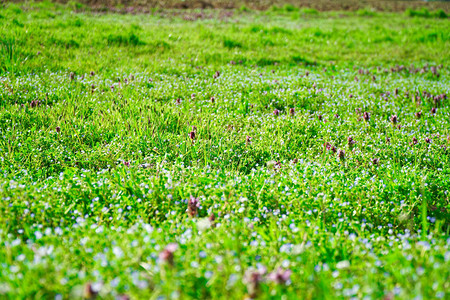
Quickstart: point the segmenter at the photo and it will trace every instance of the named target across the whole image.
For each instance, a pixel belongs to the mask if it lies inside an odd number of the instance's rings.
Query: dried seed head
[[[246,145],[249,145],[251,142],[252,138],[251,137],[247,135],[246,138]]]
[[[389,144],[390,144],[390,138],[388,137],[386,137],[386,143]]]
[[[379,163],[379,159],[378,158],[374,158],[372,161],[373,165],[378,165]]]
[[[90,74],[91,77],[95,76],[95,72],[93,71],[91,71]]]
[[[173,265],[174,261],[174,252],[177,250],[178,246],[176,243],[170,243],[172,244],[168,244],[164,250],[159,254],[159,258],[161,262],[168,263],[169,265]]]
[[[189,216],[191,217],[195,217],[198,213],[198,208],[200,207],[200,203],[199,199],[192,196],[191,196],[189,200],[188,201],[188,207],[187,211]]]
[[[191,93],[191,98],[194,99],[195,99],[196,95],[194,92],[192,95]]]
[[[339,149],[338,152],[338,156],[340,160],[344,160],[345,158],[345,151],[341,149]]]
[[[195,134],[195,133],[196,132],[192,131],[189,133],[189,137],[191,140],[195,140],[195,136],[196,138]]]
[[[422,112],[420,111],[415,113],[415,117],[418,119],[420,119],[422,115]]]
[[[351,147],[357,142],[351,137],[353,136],[349,136],[347,139],[349,147]]]
[[[281,268],[279,268],[275,271],[274,271],[268,275],[268,279],[278,284],[286,284],[288,280],[289,281],[292,271],[288,269],[289,270],[285,270]]]
[[[437,110],[436,106],[435,108],[434,106],[431,110],[432,115],[433,114],[436,114]]]
[[[218,71],[217,70],[213,76],[214,79],[218,78],[220,76],[220,72]]]
[[[396,124],[398,122],[398,118],[397,115],[392,115],[390,119],[390,121],[394,124]]]
[[[210,99],[211,103],[215,103],[215,97],[211,97]]]
[[[211,223],[215,223],[214,222],[216,219],[216,217],[214,213],[211,213],[211,214],[208,218]]]
[[[243,283],[246,285],[248,294],[252,299],[257,297],[259,293],[259,288],[260,284],[264,279],[263,277],[266,271],[265,268],[261,268],[257,270],[251,268],[247,270],[246,271],[243,278]]]
[[[368,122],[370,119],[370,114],[368,112],[364,112],[363,117],[366,122]]]
[[[428,137],[425,139],[426,143],[430,143],[433,141]]]
[[[290,115],[293,116],[295,115],[295,108],[290,108],[289,111]]]
[[[412,145],[416,145],[418,142],[417,138],[415,137],[413,137],[412,141]]]
[[[333,146],[332,145],[331,150],[333,153],[334,154],[338,153],[337,152],[337,150],[335,146]]]
[[[181,98],[177,98],[176,100],[176,104],[181,104],[182,101]]]
[[[61,130],[59,126],[58,126],[55,128],[57,133],[60,133]]]
[[[91,283],[87,283],[85,286],[84,291],[84,297],[88,299],[95,299],[97,297],[98,293],[99,292],[97,288],[92,285]]]
[[[318,115],[319,122],[320,121],[322,120],[322,115]]]
[[[70,80],[74,80],[75,79],[75,75],[72,71],[69,75]]]

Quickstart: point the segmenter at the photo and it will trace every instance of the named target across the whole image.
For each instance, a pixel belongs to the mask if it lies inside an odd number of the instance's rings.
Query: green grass
[[[46,3],[3,6],[0,10],[0,249],[0,298],[76,299],[85,297],[111,299],[126,295],[134,299],[241,299],[248,297],[271,299],[399,298],[448,298],[450,269],[450,160],[449,57],[450,36],[448,19],[411,17],[407,15],[367,11],[326,13],[289,7],[263,12],[242,9],[230,12],[212,11],[162,11],[144,15],[76,13],[65,7]],[[279,268],[293,272],[274,276],[273,272]]]

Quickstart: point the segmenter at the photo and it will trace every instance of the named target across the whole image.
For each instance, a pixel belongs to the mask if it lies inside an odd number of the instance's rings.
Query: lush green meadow
[[[24,5],[2,4],[0,15],[0,298],[73,299],[86,298],[117,299],[331,299],[340,298],[389,299],[450,299],[450,107],[449,103],[450,19],[432,13],[426,18],[419,14],[379,13],[370,11],[318,13],[314,10],[282,9],[256,12],[247,10],[155,10],[147,14],[121,14],[93,12],[76,5],[60,6],[45,3]]]

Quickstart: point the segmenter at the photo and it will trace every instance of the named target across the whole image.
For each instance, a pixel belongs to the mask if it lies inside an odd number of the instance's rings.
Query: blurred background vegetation
[[[359,10],[392,11],[405,11],[410,10],[414,14],[428,14],[427,11],[432,11],[441,10],[446,13],[449,13],[450,4],[450,0],[443,1],[391,0],[285,0],[80,0],[76,1],[70,0],[55,0],[50,2],[68,3],[72,4],[79,9],[83,9],[87,8],[97,10],[117,10],[130,13],[137,12],[146,12],[152,9],[159,8],[182,9],[231,9],[254,10],[280,9],[295,10],[308,8],[320,11],[355,11]],[[25,2],[23,1],[9,1],[1,0],[0,3],[17,2]]]

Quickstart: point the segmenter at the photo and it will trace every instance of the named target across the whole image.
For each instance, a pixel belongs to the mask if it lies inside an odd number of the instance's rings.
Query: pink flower
[[[276,108],[273,112],[273,113],[275,116],[279,116],[279,110],[277,109]]]

